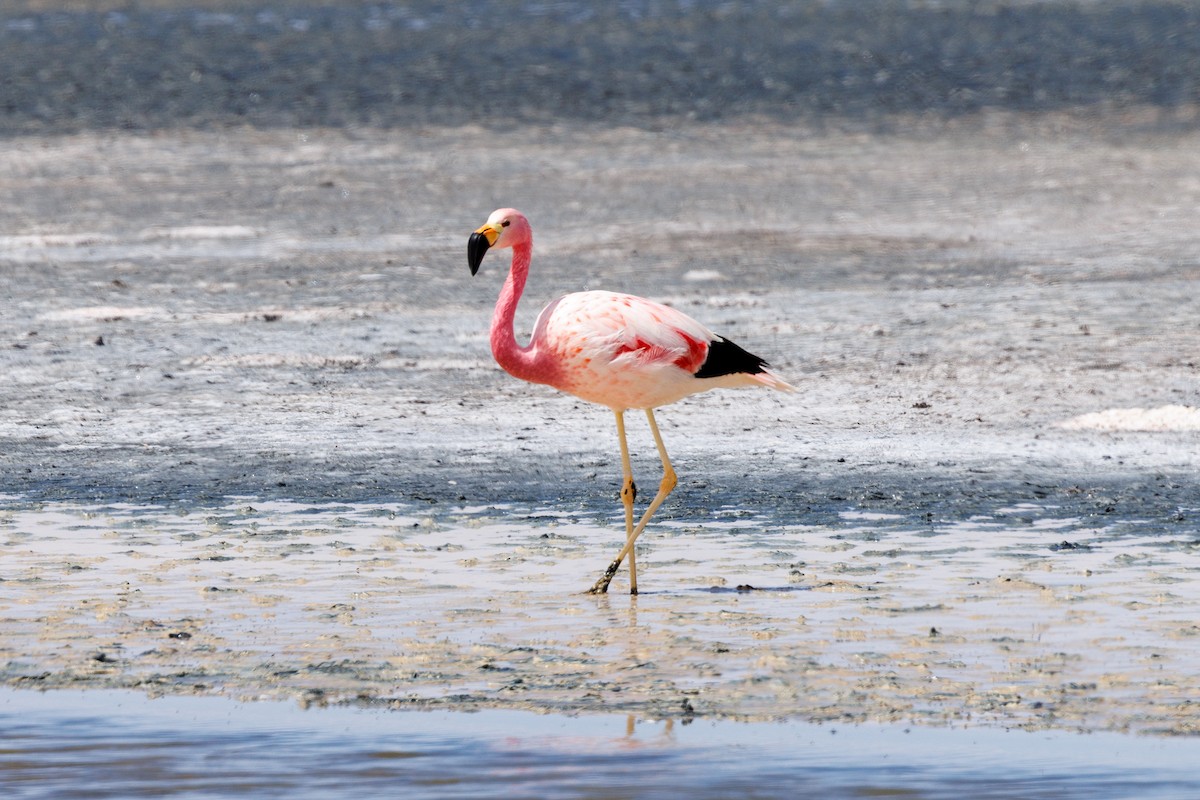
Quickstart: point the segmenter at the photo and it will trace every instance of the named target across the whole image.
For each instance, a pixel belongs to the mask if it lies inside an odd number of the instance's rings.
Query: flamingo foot
[[[609,565],[604,573],[587,592],[589,594],[606,594],[610,585],[611,581],[620,567],[621,560],[616,560]],[[636,594],[636,587],[632,593]]]

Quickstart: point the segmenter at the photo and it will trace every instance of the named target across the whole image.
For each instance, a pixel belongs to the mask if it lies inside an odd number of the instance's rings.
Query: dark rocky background
[[[578,120],[652,126],[673,118],[707,121],[740,116],[891,127],[897,114],[951,118],[991,109],[1025,112],[1063,111],[1103,116],[1148,106],[1161,112],[1158,123],[1193,125],[1200,94],[1200,6],[1181,2],[916,3],[891,0],[815,3],[626,0],[618,3],[513,0],[460,2],[272,3],[211,0],[204,2],[50,2],[27,0],[0,7],[0,134],[74,131],[93,128],[152,129],[186,126],[390,126]]]

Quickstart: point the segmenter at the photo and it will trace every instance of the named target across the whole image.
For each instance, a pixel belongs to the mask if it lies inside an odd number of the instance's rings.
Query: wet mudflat
[[[1194,672],[1197,620],[1196,277],[1194,137],[1174,135],[1111,142],[1067,130],[1023,138],[945,132],[933,143],[892,136],[835,141],[778,128],[712,127],[675,134],[583,128],[541,129],[512,139],[474,130],[92,134],[10,142],[3,155],[12,187],[5,202],[3,347],[0,677],[11,687],[288,699],[311,708],[349,703],[380,709],[511,709],[655,719],[889,724],[1194,736],[1200,721]],[[682,483],[642,542],[643,595],[583,596],[620,543],[619,464],[608,413],[503,376],[488,359],[486,329],[500,269],[467,275],[463,238],[494,205],[542,209],[526,326],[542,298],[601,284],[664,298],[765,355],[802,389],[797,397],[734,391],[690,400],[660,414]],[[653,485],[658,465],[648,435],[630,419],[640,484]]]
[[[1196,522],[1194,226],[1180,225],[1200,191],[1187,170],[1200,150],[1188,135],[1113,143],[1052,132],[1026,142],[949,133],[932,143],[892,137],[837,142],[778,129],[714,128],[679,134],[575,128],[508,139],[481,131],[91,135],[12,143],[3,156],[15,176],[4,243],[4,442],[3,679],[12,686],[126,688],[415,707],[499,707],[748,719],[871,720],[1174,733],[1195,732]],[[645,596],[582,596],[618,546],[617,459],[608,413],[509,379],[490,364],[485,333],[500,270],[466,274],[463,235],[501,202],[543,209],[531,297],[602,284],[665,298],[766,356],[802,389],[797,397],[737,391],[688,400],[660,415],[683,482],[642,547]],[[647,435],[632,427],[638,479],[652,485],[658,465]]]
[[[929,112],[914,100],[858,115],[856,77],[885,83],[903,72],[858,65],[818,93],[845,115],[777,113],[771,96],[788,76],[715,83],[692,71],[688,47],[660,63],[680,80],[714,88],[705,113],[651,118],[618,94],[578,114],[538,115],[539,98],[505,83],[428,84],[436,96],[361,102],[362,117],[312,114],[279,81],[246,116],[160,78],[148,92],[108,101],[106,72],[140,37],[181,30],[198,49],[167,49],[188,87],[241,77],[208,69],[237,35],[341,54],[340,40],[407,28],[402,16],[294,9],[277,18],[230,2],[187,16],[163,7],[67,17],[34,2],[5,23],[0,60],[106,39],[71,66],[85,102],[46,92],[42,106],[13,101],[0,159],[0,673],[9,703],[64,721],[54,707],[84,689],[95,704],[59,742],[129,716],[113,746],[172,727],[130,696],[229,703],[210,713],[244,719],[256,709],[308,708],[284,726],[320,728],[352,705],[384,726],[436,717],[466,729],[498,712],[560,724],[607,724],[599,751],[622,747],[625,721],[676,735],[736,720],[741,743],[782,722],[859,732],[851,751],[871,753],[868,730],[1043,735],[1062,753],[1088,751],[1100,731],[1108,748],[1187,748],[1200,726],[1197,682],[1198,397],[1200,145],[1193,103],[1146,94],[1137,68],[1089,84],[1066,72],[1037,76],[1047,94],[1006,101],[999,64],[991,101]],[[535,268],[517,323],[527,331],[542,304],[563,291],[605,287],[669,301],[770,361],[800,393],[729,392],[690,399],[658,415],[682,482],[641,541],[642,596],[583,594],[620,546],[619,465],[610,413],[504,376],[489,359],[486,331],[504,259],[468,276],[465,238],[495,206],[521,207],[535,225]],[[1133,16],[1156,58],[1189,65],[1186,9],[1139,3]],[[1057,3],[1013,17],[952,13],[940,22],[989,35],[1050,36]],[[1021,791],[1121,797],[1111,773],[1065,757],[1074,781],[1032,780]],[[314,103],[374,74],[319,60]],[[658,460],[640,420],[629,417],[638,485],[655,486]],[[812,22],[842,31],[813,52],[839,63],[857,17]],[[867,782],[928,797],[965,787],[938,771],[936,784]],[[565,97],[559,71],[525,66],[528,85]],[[1187,796],[1166,771],[1126,794]],[[900,13],[897,38],[937,36],[938,27]],[[786,25],[759,8],[742,21],[756,37]],[[906,763],[923,767],[946,742],[923,739]],[[497,752],[495,742],[452,737],[454,753]],[[666,754],[678,768],[716,756],[684,747]],[[468,114],[480,101],[513,112],[498,123]],[[476,33],[454,40],[469,58],[488,58]],[[26,729],[31,753],[54,750],[53,735]],[[1098,37],[1110,4],[1082,13]],[[266,77],[292,61],[265,59]],[[340,752],[318,735],[312,752]],[[353,759],[378,762],[366,743]],[[564,20],[529,12],[550,29]]]
[[[580,593],[620,536],[618,522],[497,506],[415,516],[410,509],[380,504],[328,506],[245,500],[201,511],[47,504],[6,513],[5,679],[16,687],[138,688],[151,693],[220,693],[241,698],[295,698],[305,704],[354,703],[400,708],[518,708],[571,713],[619,712],[654,718],[802,719],[826,722],[891,722],[1190,734],[1196,732],[1196,688],[1188,676],[1197,635],[1196,539],[1167,535],[1148,519],[1115,531],[1030,503],[913,529],[901,515],[847,511],[832,525],[782,524],[768,514],[714,508],[708,521],[667,520],[643,553],[646,594],[594,597]]]

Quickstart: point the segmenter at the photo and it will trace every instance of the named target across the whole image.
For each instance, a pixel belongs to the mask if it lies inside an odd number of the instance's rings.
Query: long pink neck
[[[551,379],[547,364],[539,355],[536,340],[525,347],[520,346],[516,340],[514,326],[515,313],[526,283],[531,260],[532,244],[527,242],[513,247],[513,255],[511,268],[496,304],[490,330],[490,342],[494,357],[501,367],[517,378],[538,383],[548,383]]]

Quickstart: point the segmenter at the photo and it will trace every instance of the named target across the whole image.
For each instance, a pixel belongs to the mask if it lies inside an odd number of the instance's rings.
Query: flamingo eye
[[[505,220],[501,223],[502,227],[509,227],[510,223],[510,221],[509,220]]]

